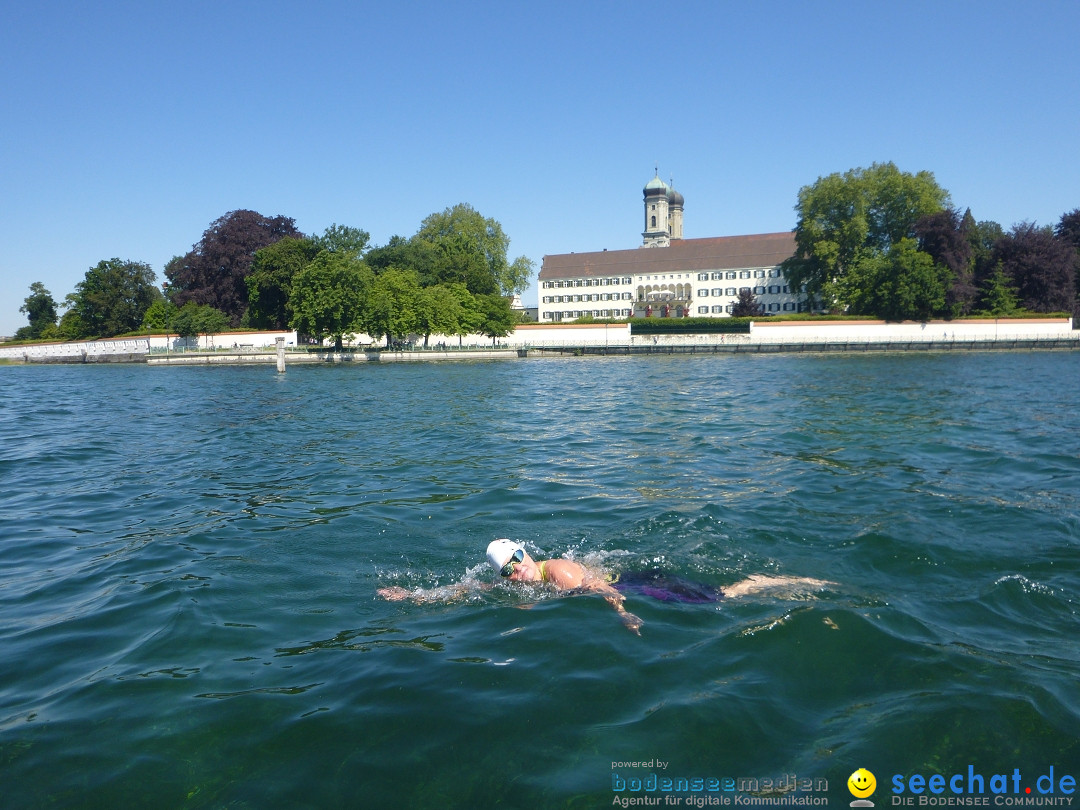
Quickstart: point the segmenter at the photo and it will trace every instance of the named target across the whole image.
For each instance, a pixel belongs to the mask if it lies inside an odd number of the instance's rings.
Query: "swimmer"
[[[641,619],[625,609],[623,590],[633,591],[666,601],[695,602],[714,602],[724,598],[734,598],[768,590],[823,587],[834,583],[816,579],[779,576],[754,575],[721,590],[667,575],[657,571],[632,572],[612,579],[564,557],[535,561],[521,545],[507,539],[496,539],[487,548],[487,561],[507,582],[544,583],[558,591],[598,593],[616,610],[625,627],[640,635]],[[447,601],[462,595],[468,587],[460,584],[449,588],[410,591],[398,586],[377,589],[377,594],[391,601],[410,599],[416,602]]]

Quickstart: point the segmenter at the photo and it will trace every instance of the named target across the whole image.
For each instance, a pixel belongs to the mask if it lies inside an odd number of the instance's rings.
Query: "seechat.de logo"
[[[875,775],[864,768],[860,768],[851,774],[847,782],[848,789],[856,799],[850,803],[850,807],[874,807],[874,803],[868,800],[875,790],[877,785]]]

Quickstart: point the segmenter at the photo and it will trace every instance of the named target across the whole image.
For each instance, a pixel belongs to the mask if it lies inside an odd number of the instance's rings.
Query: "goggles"
[[[515,565],[523,561],[524,553],[522,549],[515,550],[510,559],[500,570],[500,575],[505,578],[509,577],[513,574]]]

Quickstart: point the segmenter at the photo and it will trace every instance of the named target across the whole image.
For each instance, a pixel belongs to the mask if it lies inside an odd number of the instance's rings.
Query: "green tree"
[[[292,317],[289,301],[294,278],[315,258],[319,251],[316,240],[305,238],[284,237],[280,240],[258,250],[252,261],[250,271],[245,280],[248,292],[247,326],[258,329],[282,329],[287,327]]]
[[[500,289],[503,295],[509,297],[520,295],[528,289],[535,269],[535,262],[524,256],[520,256],[508,265],[502,275],[498,280]]]
[[[1004,231],[999,223],[992,221],[979,221],[968,232],[968,237],[972,246],[973,276],[973,282],[977,289],[983,289],[988,279],[997,270],[998,260],[993,256],[995,245],[1004,235]]]
[[[416,271],[423,286],[431,286],[437,283],[435,269],[438,251],[434,245],[430,242],[414,238],[410,239],[395,234],[384,246],[372,248],[365,254],[365,261],[377,275],[390,267]]]
[[[1013,286],[1010,279],[999,262],[994,269],[987,277],[981,289],[981,312],[997,316],[1006,316],[1014,314],[1018,309],[1019,305],[1017,288]]]
[[[66,326],[62,320],[61,329],[66,339],[79,339],[89,337],[109,337],[139,329],[146,311],[154,301],[159,300],[162,294],[155,284],[155,273],[147,264],[114,258],[102,261],[88,270],[83,280],[77,284],[74,292],[66,298],[70,313],[65,313]]]
[[[845,280],[851,286],[846,295],[853,309],[861,313],[872,314],[890,321],[915,320],[925,321],[944,308],[948,286],[951,275],[947,268],[935,263],[930,255],[918,249],[918,244],[914,239],[904,238],[893,245],[887,254],[867,256]]]
[[[860,264],[887,256],[894,245],[915,235],[915,224],[922,217],[950,206],[949,193],[941,188],[930,172],[904,173],[891,162],[827,176],[800,190],[797,203],[796,254],[782,264],[792,287],[804,289],[808,296],[832,310],[844,310],[851,305],[850,297],[857,292],[847,276],[853,272],[864,278],[872,274],[859,271]]]
[[[190,301],[175,312],[172,322],[172,328],[180,337],[191,338],[201,334],[206,335],[218,334],[224,331],[228,326],[228,318],[226,314],[211,306]]]
[[[437,285],[421,289],[418,303],[419,329],[424,335],[424,346],[427,348],[431,334],[458,335],[468,316],[461,298],[450,286]]]
[[[151,303],[144,316],[140,329],[148,331],[159,332],[171,332],[173,321],[177,311],[176,306],[163,297]]]
[[[373,281],[371,270],[360,260],[341,252],[323,250],[302,270],[294,278],[289,304],[293,314],[290,321],[292,328],[321,340],[333,336],[337,351],[342,350],[344,335],[362,330],[363,310],[368,289]]]
[[[459,347],[462,346],[464,336],[480,333],[483,322],[483,315],[476,297],[472,295],[464,284],[448,284],[448,288],[460,305],[461,317],[454,331],[448,333],[459,338]]]
[[[420,333],[424,327],[421,315],[422,306],[420,281],[416,272],[391,267],[379,274],[372,283],[366,300],[363,323],[369,335],[376,340],[386,337],[389,345],[395,337],[402,337],[414,332]]]
[[[57,317],[57,304],[52,295],[45,287],[42,282],[33,282],[30,286],[30,294],[25,300],[19,311],[28,316],[28,325],[17,330],[15,338],[31,340],[49,336],[56,333]]]
[[[428,243],[435,248],[435,261],[432,269],[433,277],[424,285],[440,283],[464,283],[474,295],[496,293],[507,278],[507,254],[509,240],[496,220],[484,217],[470,205],[462,203],[430,215],[424,219],[414,239]]]
[[[324,230],[324,235],[312,238],[313,243],[320,249],[324,249],[332,253],[343,253],[353,258],[359,259],[363,257],[370,240],[370,234],[363,230],[334,223]]]
[[[510,306],[509,300],[504,296],[496,294],[475,296],[481,317],[480,332],[485,335],[492,338],[494,347],[496,338],[508,335],[514,330],[516,320]]]
[[[77,341],[92,335],[90,328],[82,319],[78,311],[75,307],[75,293],[69,293],[64,302],[66,310],[60,319],[58,326],[59,337],[65,341]]]

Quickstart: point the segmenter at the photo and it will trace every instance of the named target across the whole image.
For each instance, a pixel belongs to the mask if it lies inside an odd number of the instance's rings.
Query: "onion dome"
[[[684,197],[672,187],[668,187],[667,195],[670,206],[681,208],[684,206]]]
[[[645,197],[666,195],[668,190],[667,185],[661,180],[657,174],[643,189]]]

